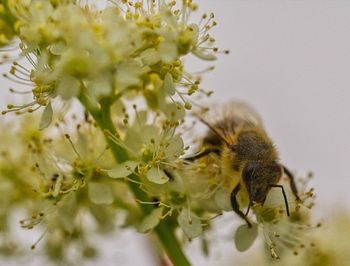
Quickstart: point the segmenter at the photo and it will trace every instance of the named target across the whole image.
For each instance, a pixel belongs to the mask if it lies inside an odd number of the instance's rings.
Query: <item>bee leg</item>
[[[249,213],[250,209],[252,205],[252,202],[250,201],[247,209],[245,215],[246,217]]]
[[[252,226],[251,222],[249,220],[240,209],[239,205],[236,198],[237,193],[239,192],[240,187],[239,185],[235,187],[231,193],[231,197],[230,198],[233,211],[246,221],[248,226],[251,228]]]
[[[299,199],[297,187],[296,185],[294,176],[289,169],[284,166],[283,165],[283,170],[284,172],[287,176],[289,178],[290,184],[291,189],[297,201],[299,201]]]
[[[189,161],[194,161],[203,157],[211,153],[220,153],[220,149],[219,149],[215,147],[210,147],[208,148],[207,148],[201,152],[198,153],[188,157],[185,157],[184,160]]]
[[[285,203],[287,215],[290,216],[289,207],[286,194],[283,186],[282,185],[274,184],[269,185],[273,188],[281,188]]]

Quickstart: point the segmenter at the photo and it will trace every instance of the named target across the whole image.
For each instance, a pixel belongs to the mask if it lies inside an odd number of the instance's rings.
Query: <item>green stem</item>
[[[174,229],[165,223],[163,222],[158,225],[154,230],[164,249],[170,259],[175,266],[190,266],[189,262],[182,250],[174,233]],[[104,131],[106,130],[112,133],[116,133],[117,131],[115,127],[111,118],[110,109],[111,103],[107,99],[102,101],[101,102],[101,108],[97,109],[90,105],[88,99],[81,94],[80,100],[86,109],[94,118],[100,128]],[[107,141],[115,158],[118,162],[122,162],[128,160],[128,155],[126,151],[116,143],[107,137]],[[132,191],[137,199],[143,202],[149,202],[150,200],[149,196],[145,192],[141,190],[137,184],[129,182],[129,186]],[[153,209],[152,205],[140,204],[140,208],[145,216],[151,213]],[[134,179],[137,179],[137,176],[130,176]]]

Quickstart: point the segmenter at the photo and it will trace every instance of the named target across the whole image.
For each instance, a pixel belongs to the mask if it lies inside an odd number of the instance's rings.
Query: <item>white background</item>
[[[199,0],[200,11],[214,11],[218,25],[213,32],[220,48],[232,50],[229,56],[222,55],[216,63],[217,69],[206,76],[204,85],[215,91],[214,101],[222,102],[232,99],[240,99],[251,103],[263,117],[267,130],[279,150],[282,161],[292,169],[303,175],[310,170],[315,173],[314,185],[318,196],[318,214],[326,216],[334,208],[344,207],[349,209],[350,197],[350,155],[350,26],[350,1],[334,1],[310,0],[306,1],[266,0],[255,1],[251,0]],[[203,258],[196,243],[190,245],[189,253],[194,265],[239,265],[229,259],[234,252],[233,242],[221,238],[223,234],[230,240],[233,226],[228,223],[230,218],[224,217],[226,227],[222,226],[217,235],[215,254],[211,259]],[[138,242],[137,237],[127,237],[125,242],[115,246],[109,238],[102,247],[113,254],[100,261],[105,265],[153,265],[151,261],[147,264],[147,257],[141,256],[142,244],[138,247],[125,245],[128,240]],[[126,260],[122,262],[112,259],[116,250],[124,254]],[[240,260],[253,253],[237,255]],[[1,81],[1,86],[4,91],[8,85]],[[198,62],[194,62],[194,67],[199,68]],[[217,253],[226,259],[219,259]]]

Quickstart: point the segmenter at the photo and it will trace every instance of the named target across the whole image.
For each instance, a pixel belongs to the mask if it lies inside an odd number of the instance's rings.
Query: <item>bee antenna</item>
[[[287,216],[290,216],[289,207],[286,194],[283,186],[282,185],[274,184],[272,185],[271,186],[271,187],[276,188],[281,188],[285,203],[286,208]]]
[[[219,131],[218,131],[206,121],[202,118],[199,118],[200,121],[204,124],[215,134],[227,145],[229,146],[230,144],[220,133]]]

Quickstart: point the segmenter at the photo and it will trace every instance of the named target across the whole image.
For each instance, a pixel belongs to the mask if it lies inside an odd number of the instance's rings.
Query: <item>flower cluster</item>
[[[235,235],[235,241],[237,250],[244,251],[251,247],[258,235],[258,229],[260,229],[263,235],[267,248],[272,259],[280,259],[280,255],[287,253],[297,255],[303,248],[309,244],[307,238],[310,234],[312,230],[320,226],[321,224],[311,225],[310,214],[309,210],[313,208],[315,196],[313,188],[307,190],[307,185],[309,178],[301,178],[299,184],[299,199],[296,201],[288,201],[288,205],[291,210],[290,216],[287,216],[285,203],[280,192],[275,190],[270,191],[266,201],[263,206],[257,204],[252,207],[256,220],[253,226],[254,231],[245,224],[237,228]],[[291,199],[294,197],[289,188],[287,180],[284,181],[285,187],[288,198]]]
[[[89,258],[97,252],[96,247],[89,236],[101,232],[108,233],[116,228],[116,213],[125,213],[126,220],[119,221],[124,225],[136,225],[140,219],[140,213],[136,206],[135,200],[125,184],[121,182],[115,182],[109,178],[105,170],[113,167],[114,161],[106,144],[104,136],[90,120],[78,121],[74,118],[61,122],[50,132],[44,133],[38,129],[33,118],[25,116],[18,127],[4,124],[9,130],[1,132],[1,137],[4,141],[0,145],[1,154],[0,161],[1,203],[0,222],[0,253],[11,255],[14,251],[23,252],[29,249],[15,239],[11,234],[10,224],[12,215],[18,210],[25,211],[28,218],[23,218],[19,224],[22,228],[30,230],[38,227],[42,229],[42,236],[30,246],[34,250],[41,241],[45,242],[44,249],[47,256],[52,259],[60,261],[68,259],[69,248],[75,248],[82,257]],[[84,221],[93,221],[86,225]],[[77,126],[72,129],[73,124]]]
[[[9,105],[6,112],[23,110],[31,112],[42,106],[49,106],[52,99],[58,95],[67,100],[73,97],[86,98],[92,108],[99,109],[99,100],[104,97],[112,99],[142,95],[151,109],[167,113],[169,103],[179,101],[178,108],[191,109],[189,96],[200,90],[200,78],[185,71],[182,57],[191,53],[204,60],[214,60],[218,51],[213,45],[215,41],[207,32],[215,25],[214,14],[204,14],[200,24],[193,24],[189,22],[190,13],[197,9],[197,5],[189,1],[183,1],[181,9],[177,9],[176,1],[152,1],[135,2],[131,1],[112,2],[111,6],[100,11],[88,6],[81,7],[72,1],[50,1],[34,0],[32,1],[15,1],[11,8],[12,12],[18,19],[18,29],[22,53],[32,65],[31,69],[25,69],[15,62],[10,73],[33,88],[34,101],[26,105],[20,106]],[[45,110],[48,117],[52,113],[50,107]]]
[[[310,238],[310,242],[303,246],[303,250],[299,256],[290,255],[282,258],[282,262],[288,262],[288,265],[307,265],[305,266],[318,265],[322,266],[331,265],[338,266],[346,264],[350,257],[347,247],[347,239],[349,238],[350,234],[349,226],[350,218],[347,210],[338,209],[330,212],[327,219],[324,223],[322,227],[317,230],[317,234],[313,234]]]
[[[273,259],[279,259],[281,255],[288,252],[292,254],[298,254],[306,246],[311,243],[306,236],[310,234],[312,230],[320,226],[320,224],[312,225],[310,214],[310,210],[314,205],[315,196],[313,188],[308,188],[308,183],[313,174],[309,174],[308,177],[300,178],[298,180],[299,199],[297,201],[291,190],[288,178],[282,178],[282,183],[287,194],[290,216],[287,215],[286,207],[286,203],[283,198],[281,191],[272,189],[268,195],[264,205],[255,204],[251,207],[252,211],[248,217],[253,225],[251,229],[242,219],[242,225],[237,228],[234,234],[234,238],[237,250],[242,251],[248,250],[254,243],[260,234],[264,238],[269,253]],[[177,170],[178,175],[175,176],[181,180],[181,190],[178,185],[174,188],[177,193],[171,192],[178,197],[181,196],[185,205],[176,206],[177,208],[184,211],[187,223],[178,223],[188,238],[193,238],[201,235],[203,231],[209,228],[212,218],[220,215],[225,212],[232,212],[232,208],[230,197],[233,188],[241,181],[230,176],[225,176],[222,169],[228,165],[216,156],[209,156],[196,162],[188,162]],[[247,208],[249,203],[247,191],[243,188],[238,194],[238,201],[241,208]],[[192,216],[197,222],[192,224]]]
[[[322,266],[332,265],[337,266],[346,265],[350,258],[347,245],[347,241],[350,235],[349,225],[350,219],[348,211],[341,208],[326,212],[328,212],[323,221],[322,226],[319,224],[318,229],[312,232],[309,231],[307,235],[303,235],[303,241],[299,245],[299,251],[295,252],[283,252],[279,260],[274,262],[277,265],[285,265],[296,266],[300,265],[313,266],[317,265]],[[253,265],[271,265],[270,252],[255,252],[255,255],[246,258],[237,262],[238,263]],[[289,242],[285,242],[285,246],[295,245],[294,235],[290,234],[289,237]]]
[[[16,34],[15,29],[17,20],[12,14],[9,9],[9,1],[7,0],[3,0],[0,4],[0,47],[2,47],[10,44],[12,40],[15,36]]]
[[[6,207],[2,213],[2,233],[7,234],[9,221],[6,217],[18,206],[27,210],[29,217],[20,221],[22,228],[31,229],[39,225],[44,228],[43,236],[31,248],[35,248],[39,241],[44,241],[46,253],[50,258],[61,260],[67,257],[67,250],[78,243],[82,257],[88,258],[97,253],[88,235],[95,231],[88,225],[81,226],[81,219],[87,220],[90,216],[99,229],[105,232],[115,229],[116,214],[125,213],[127,218],[120,222],[124,226],[135,226],[139,232],[149,232],[162,222],[170,222],[174,220],[187,238],[192,239],[202,235],[214,217],[225,211],[232,211],[229,201],[229,193],[225,190],[229,185],[215,167],[209,169],[201,164],[187,163],[180,159],[186,148],[176,130],[182,126],[167,119],[165,115],[152,117],[149,113],[134,106],[133,110],[134,114],[133,123],[126,123],[127,119],[131,119],[124,109],[124,126],[118,135],[99,131],[89,116],[84,119],[68,118],[57,124],[53,131],[44,133],[36,128],[34,123],[27,123],[27,117],[21,126],[2,133],[2,158],[0,162],[0,178],[4,188],[1,199]],[[250,218],[256,217],[253,228],[249,228],[246,224],[238,227],[235,233],[235,242],[238,250],[243,251],[251,247],[261,230],[271,255],[276,259],[287,250],[292,250],[291,254],[300,253],[314,242],[306,240],[306,234],[311,231],[307,209],[312,208],[314,195],[312,189],[306,190],[306,184],[300,184],[300,201],[296,204],[290,202],[291,216],[287,218],[284,202],[279,191],[271,191],[264,206],[252,206],[253,213]],[[103,135],[121,145],[128,151],[130,160],[116,165]],[[135,183],[153,198],[154,202],[141,202],[134,198],[125,184],[124,180]],[[153,211],[147,216],[142,215],[135,204],[137,202],[154,206]],[[6,240],[7,250],[15,250],[7,243],[13,243]],[[292,193],[287,189],[288,198],[293,198]],[[7,148],[6,143],[11,143],[12,149]]]
[[[13,93],[32,94],[33,100],[23,105],[9,104],[3,114],[13,111],[17,114],[30,113],[45,107],[38,127],[42,130],[52,124],[56,102],[78,99],[85,108],[88,131],[83,132],[83,127],[79,127],[74,134],[65,133],[59,137],[39,137],[29,146],[31,157],[30,168],[33,173],[29,186],[39,199],[32,209],[30,218],[20,221],[23,228],[31,229],[37,225],[45,225],[48,251],[51,257],[64,257],[64,248],[59,244],[69,236],[82,239],[83,229],[78,226],[79,216],[90,215],[101,225],[106,224],[113,225],[115,211],[119,208],[127,210],[127,225],[136,226],[141,233],[150,231],[166,218],[176,219],[188,236],[192,239],[202,232],[201,222],[191,209],[191,202],[185,198],[187,193],[177,172],[183,163],[180,157],[186,149],[178,129],[185,116],[185,111],[192,108],[191,96],[199,93],[205,95],[211,94],[200,88],[201,76],[186,71],[182,57],[191,54],[205,61],[215,60],[218,49],[213,46],[215,42],[208,31],[216,25],[213,14],[204,14],[198,24],[190,23],[190,14],[198,8],[191,0],[179,2],[173,1],[111,1],[107,8],[100,10],[88,5],[82,6],[79,1],[61,0],[15,0],[5,2],[5,15],[14,19],[11,25],[19,42],[20,54],[27,62],[21,59],[14,61],[8,74],[2,76],[30,88],[29,92],[10,89]],[[154,204],[155,208],[148,216],[140,217],[140,211],[135,208],[133,198],[125,187],[125,180],[130,184],[137,184],[139,190],[144,192],[156,202],[138,202],[142,204]],[[134,107],[134,120],[127,109],[117,112],[124,106],[131,106],[130,101],[137,100],[140,95],[147,107],[143,112]],[[106,146],[99,150],[98,141],[107,138]],[[95,135],[96,125],[100,126],[103,134]],[[112,154],[119,163],[109,159]],[[58,134],[48,131],[51,136]],[[87,114],[91,113],[95,121]],[[177,211],[177,215],[172,215],[173,211]]]
[[[222,176],[222,162],[215,157],[204,158],[198,162],[185,162],[182,157],[187,149],[179,133],[185,125],[164,115],[138,109],[137,105],[133,105],[130,109],[114,110],[114,120],[119,130],[114,134],[106,129],[103,134],[97,130],[96,125],[86,114],[84,120],[78,123],[67,120],[56,125],[59,134],[48,138],[40,131],[31,129],[29,152],[30,159],[21,159],[32,164],[30,168],[36,177],[28,184],[39,197],[39,201],[30,209],[30,218],[21,221],[22,227],[30,229],[39,224],[46,226],[45,241],[49,257],[60,259],[65,257],[65,251],[70,241],[74,243],[75,239],[85,239],[85,235],[89,232],[87,227],[78,227],[79,215],[92,216],[102,229],[109,230],[113,228],[115,215],[121,211],[125,211],[128,218],[123,222],[123,226],[135,226],[139,232],[147,233],[163,222],[176,222],[186,238],[193,239],[203,234],[214,218],[226,211],[232,212],[229,194],[238,181],[229,176]],[[276,259],[287,249],[295,253],[305,244],[305,233],[311,230],[306,209],[313,208],[313,190],[306,190],[306,183],[299,185],[300,201],[296,203],[290,202],[291,217],[287,217],[284,202],[279,191],[271,191],[264,206],[252,206],[253,213],[249,216],[253,222],[253,229],[244,224],[235,231],[235,242],[238,250],[244,251],[250,248],[261,231],[272,257]],[[148,216],[141,216],[135,205],[135,201],[123,181],[134,183],[155,201],[143,202],[136,199],[137,203],[155,206]],[[104,139],[104,134],[109,140],[127,151],[129,160],[118,164],[113,163],[110,151]],[[239,194],[241,206],[246,206],[246,191]],[[63,248],[60,244],[63,239],[75,235]],[[85,242],[84,247],[90,251],[93,247],[91,243]],[[294,198],[285,181],[288,198]],[[211,167],[207,168],[208,160],[215,160],[210,162]],[[76,130],[69,129],[76,123]]]
[[[9,193],[3,204],[8,207],[1,213],[2,228],[6,228],[7,212],[17,203],[29,213],[29,218],[21,220],[21,227],[28,229],[43,225],[47,253],[51,258],[64,259],[69,248],[76,243],[83,256],[90,257],[96,253],[88,237],[90,228],[82,222],[91,219],[98,230],[106,232],[115,229],[115,218],[117,213],[122,213],[127,217],[120,222],[124,226],[132,226],[144,233],[154,230],[171,258],[179,265],[186,265],[185,259],[171,253],[173,246],[180,251],[174,231],[188,239],[196,238],[208,229],[212,219],[226,211],[232,212],[230,193],[241,181],[239,177],[225,176],[224,168],[233,166],[217,156],[209,156],[192,162],[183,158],[187,150],[182,132],[188,131],[185,113],[193,107],[193,95],[211,95],[201,88],[201,75],[187,72],[183,58],[190,54],[206,61],[214,60],[218,51],[209,32],[216,24],[213,14],[204,14],[198,24],[190,23],[190,14],[198,8],[191,0],[175,1],[152,0],[136,1],[109,1],[108,7],[100,9],[72,0],[9,0],[0,5],[1,45],[7,44],[13,37],[17,36],[21,52],[19,60],[13,61],[10,71],[4,77],[30,87],[30,91],[10,90],[15,93],[30,94],[33,100],[23,105],[9,104],[3,112],[28,113],[44,108],[38,129],[31,128],[32,123],[24,124],[11,130],[11,145],[21,145],[14,157],[8,155],[6,146],[0,161],[0,181]],[[289,237],[290,232],[297,238],[297,231],[309,222],[299,211],[312,197],[312,190],[301,194],[301,201],[292,207],[292,216],[288,219],[278,196],[270,197],[279,199],[277,204],[268,200],[264,206],[252,206],[252,212],[249,217],[253,221],[253,227],[240,226],[235,233],[236,249],[243,251],[251,246],[261,229],[273,257],[278,258],[277,237],[282,244],[292,241],[299,242]],[[68,118],[67,111],[54,112],[58,102],[71,103],[73,99],[79,100],[83,113]],[[247,191],[242,189],[238,195],[242,208],[249,206]]]
[[[12,254],[19,250],[10,232],[12,220],[12,216],[16,210],[23,208],[28,209],[32,205],[35,200],[36,196],[32,189],[32,185],[36,179],[29,159],[27,155],[27,145],[36,142],[40,134],[35,127],[35,129],[24,123],[19,123],[16,125],[2,122],[0,124],[2,128],[6,128],[8,130],[1,130],[0,135],[2,140],[0,144],[0,196],[0,255],[14,255]],[[20,126],[22,130],[15,130],[16,126]],[[27,122],[31,120],[27,116]]]

